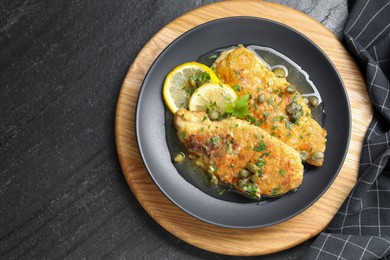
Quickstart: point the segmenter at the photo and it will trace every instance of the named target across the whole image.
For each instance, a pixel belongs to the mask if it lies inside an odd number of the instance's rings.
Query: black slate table
[[[225,259],[229,257],[208,252],[190,245],[173,236],[157,224],[140,205],[126,184],[117,158],[114,136],[114,121],[116,104],[121,85],[128,68],[142,47],[158,30],[178,16],[197,7],[216,1],[209,0],[163,1],[148,1],[56,0],[49,1],[29,0],[2,0],[0,4],[0,259],[95,259],[99,258],[120,259]],[[321,22],[340,37],[347,14],[347,0],[318,1],[304,0],[274,0],[280,3],[304,12]],[[286,251],[252,259],[295,259],[300,257],[312,241],[308,242]]]

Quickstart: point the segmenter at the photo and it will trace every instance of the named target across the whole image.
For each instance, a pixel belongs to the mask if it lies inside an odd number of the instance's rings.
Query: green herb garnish
[[[256,194],[258,190],[258,188],[255,184],[249,183],[248,184],[242,187],[244,191],[248,194],[249,194],[250,197],[259,197]]]
[[[258,142],[258,146],[257,144],[253,149],[255,151],[260,152],[265,150],[266,148],[266,146],[263,140],[262,140]]]
[[[279,194],[279,191],[281,187],[276,187],[278,188],[273,189],[272,194],[273,195]]]
[[[245,95],[240,97],[239,97],[235,100],[234,104],[229,104],[229,103],[225,105],[225,110],[227,114],[227,116],[236,116],[236,117],[241,119],[250,114],[248,102],[249,102],[249,95]]]
[[[232,87],[234,91],[235,90],[237,92],[241,90],[241,87],[237,85],[236,85]]]
[[[199,82],[199,85],[201,85],[205,83],[211,79],[210,75],[206,72],[198,72],[192,75],[192,79],[196,82]]]

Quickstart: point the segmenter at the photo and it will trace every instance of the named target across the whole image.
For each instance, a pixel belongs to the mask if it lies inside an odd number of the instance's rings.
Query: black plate
[[[151,177],[163,193],[175,204],[180,208],[191,215],[209,223],[221,226],[235,228],[256,228],[272,225],[286,220],[302,212],[320,198],[336,177],[344,161],[349,142],[351,122],[349,104],[345,88],[336,70],[329,59],[312,41],[293,29],[273,21],[250,17],[236,17],[217,20],[201,25],[183,34],[165,49],[154,62],[144,80],[138,98],[136,113],[136,132],[139,149],[145,165]],[[197,188],[195,184],[185,179],[178,172],[172,163],[166,139],[165,125],[173,122],[166,122],[164,105],[161,92],[164,79],[171,69],[182,63],[195,60],[200,56],[212,50],[227,46],[240,44],[253,44],[270,47],[284,54],[298,64],[307,72],[319,91],[325,104],[326,112],[326,118],[324,126],[328,132],[324,166],[320,167],[312,167],[306,173],[302,184],[298,192],[288,194],[276,200],[259,203],[248,201],[244,203],[228,201],[211,196]]]

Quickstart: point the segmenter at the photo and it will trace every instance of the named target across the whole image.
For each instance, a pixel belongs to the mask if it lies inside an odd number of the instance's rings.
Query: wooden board
[[[303,13],[277,4],[258,1],[228,1],[205,6],[190,12],[175,20],[158,32],[146,45],[141,51],[130,68],[123,83],[117,106],[115,133],[118,154],[123,173],[131,189],[145,210],[163,227],[177,237],[197,247],[214,252],[231,255],[259,255],[271,253],[283,250],[299,244],[321,232],[331,220],[353,187],[357,178],[360,154],[364,135],[372,116],[372,112],[363,79],[355,63],[349,54],[335,36],[321,24]],[[314,41],[328,56],[333,62],[340,74],[347,89],[351,106],[352,118],[352,133],[350,145],[345,162],[337,178],[327,192],[311,207],[299,215],[285,222],[269,227],[251,230],[228,229],[207,224],[185,213],[168,200],[160,191],[151,179],[143,165],[137,146],[135,132],[135,108],[138,92],[145,75],[154,60],[166,46],[179,36],[188,30],[200,24],[216,19],[231,16],[250,16],[266,18],[280,22],[296,29]]]

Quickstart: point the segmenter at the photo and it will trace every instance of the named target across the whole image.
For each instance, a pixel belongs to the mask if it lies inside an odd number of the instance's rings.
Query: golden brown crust
[[[246,168],[248,163],[253,163],[259,166],[259,176],[257,181],[255,182],[259,188],[258,195],[279,195],[298,188],[302,182],[303,174],[303,166],[298,152],[286,144],[271,136],[264,130],[249,123],[243,120],[232,118],[219,121],[211,121],[205,112],[190,112],[184,109],[180,109],[175,115],[174,121],[180,141],[187,147],[189,153],[197,155],[195,161],[199,166],[213,174],[221,181],[234,186],[239,190],[243,190],[243,186],[237,185],[240,170]],[[246,179],[246,183],[252,183],[250,180]]]
[[[309,155],[307,162],[312,165],[321,166],[323,163],[323,159],[317,160],[312,160],[312,155],[316,152],[324,152],[326,148],[326,130],[321,127],[312,117],[310,108],[303,102],[303,98],[298,92],[291,94],[286,91],[286,88],[289,84],[285,78],[277,78],[274,73],[248,49],[243,47],[239,47],[222,53],[213,66],[219,79],[223,82],[232,86],[239,85],[241,90],[237,92],[240,97],[247,94],[251,95],[250,106],[251,115],[260,127],[270,134],[289,145],[298,151],[306,151]],[[303,116],[294,124],[288,123],[289,119],[289,115],[286,111],[286,107],[294,101],[302,107]],[[259,104],[258,97],[263,94],[265,98],[265,102]]]

